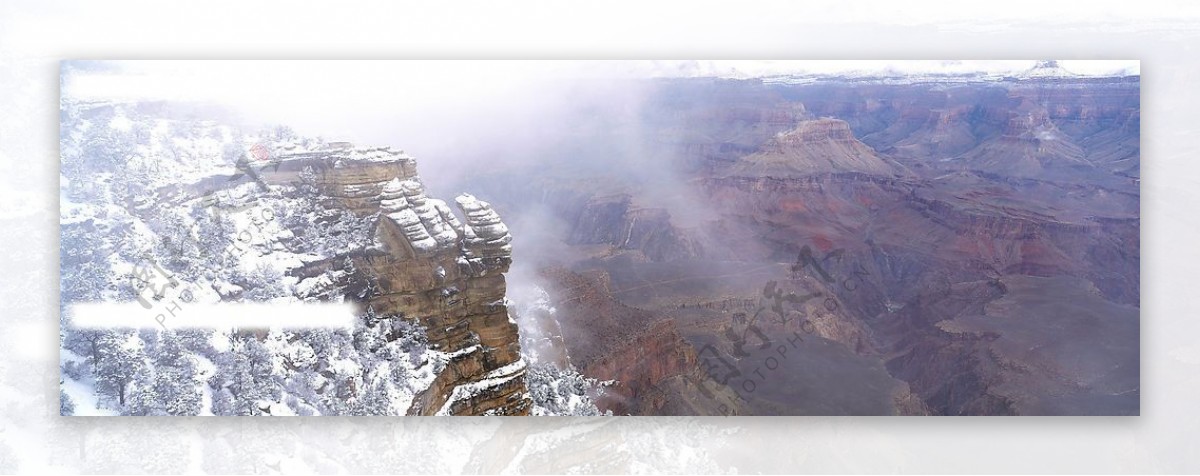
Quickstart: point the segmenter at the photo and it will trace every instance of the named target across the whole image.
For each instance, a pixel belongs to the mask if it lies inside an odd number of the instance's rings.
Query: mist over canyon
[[[215,301],[336,301],[358,305],[363,323],[353,331],[299,333],[234,330],[207,333],[134,330],[97,334],[74,331],[64,316],[64,399],[102,414],[1108,415],[1137,415],[1140,410],[1140,81],[1138,76],[1077,76],[1047,61],[1009,75],[692,77],[549,80],[519,87],[480,76],[457,82],[413,113],[400,101],[382,101],[338,128],[358,130],[346,137],[324,135],[320,121],[286,127],[252,128],[256,113],[195,101],[74,99],[63,89],[63,314],[73,302],[133,300],[125,275],[147,256]],[[226,256],[255,213],[265,207],[274,219],[249,240],[250,255]],[[228,191],[226,221],[210,217],[205,191]],[[199,241],[180,257],[179,242]]]

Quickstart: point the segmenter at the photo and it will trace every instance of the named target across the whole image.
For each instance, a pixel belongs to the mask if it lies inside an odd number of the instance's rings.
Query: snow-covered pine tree
[[[65,416],[69,416],[74,415],[75,410],[75,406],[72,400],[65,392],[60,389],[60,415]],[[62,383],[60,380],[60,386]]]
[[[142,342],[133,332],[127,331],[103,332],[96,341],[99,359],[97,363],[95,372],[98,385],[98,392],[116,399],[119,407],[124,407],[128,394],[129,386],[146,366],[145,357]]]

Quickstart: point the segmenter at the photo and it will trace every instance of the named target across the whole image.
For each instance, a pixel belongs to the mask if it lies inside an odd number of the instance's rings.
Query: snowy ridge
[[[159,120],[157,110],[128,105],[78,106],[68,101],[64,104],[62,194],[62,296],[65,310],[77,302],[146,302],[143,329],[75,329],[65,312],[63,351],[64,359],[61,404],[63,414],[156,415],[403,415],[446,372],[474,372],[450,390],[448,408],[478,405],[463,400],[482,394],[512,408],[494,407],[493,412],[524,415],[531,406],[526,390],[527,360],[513,345],[504,348],[506,366],[471,370],[488,346],[459,340],[458,328],[426,328],[422,311],[375,306],[357,315],[354,329],[188,330],[160,329],[154,317],[207,302],[283,303],[363,301],[389,285],[359,256],[393,245],[408,247],[434,269],[443,302],[460,304],[465,283],[443,283],[451,273],[442,264],[458,262],[456,277],[472,278],[509,270],[512,235],[489,204],[466,194],[456,200],[461,215],[444,201],[427,196],[412,157],[388,147],[364,147],[299,137],[283,126],[250,132],[235,126],[188,119]],[[510,304],[496,280],[486,280],[485,302],[467,311],[500,319],[490,332],[509,333],[515,343],[518,329],[499,315]],[[569,392],[573,384],[554,387]]]
[[[437,251],[447,249],[455,245],[459,238],[457,228],[458,222],[448,210],[443,201],[427,198],[419,181],[413,179],[403,180],[396,178],[386,184],[381,195],[381,210],[386,217],[396,223],[403,232],[410,246],[420,254],[431,254]]]
[[[447,400],[435,415],[440,416],[450,416],[453,407],[457,402],[473,398],[490,389],[501,385],[523,376],[527,366],[524,357],[512,363],[494,370],[485,375],[481,380],[456,386]]]
[[[473,254],[480,257],[506,257],[511,256],[511,248],[512,237],[507,227],[501,220],[498,214],[494,211],[489,203],[478,199],[471,194],[461,194],[456,198],[456,202],[466,217],[466,222],[463,228],[463,233],[468,251]]]
[[[1018,74],[1015,76],[1024,79],[1043,78],[1066,78],[1078,76],[1076,74],[1069,71],[1059,65],[1058,61],[1054,60],[1045,60],[1037,62],[1034,67]]]
[[[267,148],[272,151],[273,160],[283,163],[324,158],[330,159],[334,167],[342,167],[351,166],[365,162],[380,163],[415,163],[415,159],[401,150],[396,150],[389,146],[356,146],[343,142],[333,142],[325,144],[315,142],[308,145],[300,145],[290,142],[271,142]],[[246,151],[250,150],[247,146]]]
[[[966,71],[949,69],[942,71],[898,71],[889,70],[851,71],[832,73],[799,73],[766,75],[761,77],[762,82],[770,84],[810,84],[824,82],[847,82],[873,84],[893,84],[898,85],[935,83],[986,83],[990,82],[1070,80],[1081,81],[1140,77],[1140,72],[1136,68],[1097,74],[1081,74],[1070,71],[1062,67],[1056,60],[1044,60],[1036,63],[1033,67],[1026,70],[992,71]]]
[[[389,315],[366,317],[354,329],[272,330],[264,335],[227,329],[170,330],[172,315],[217,302],[294,303],[307,300],[345,302],[345,283],[354,273],[352,262],[298,274],[305,266],[381,245],[374,234],[379,214],[355,215],[351,210],[323,205],[321,193],[309,181],[266,183],[295,172],[275,171],[272,164],[311,159],[316,167],[362,166],[370,173],[397,169],[406,183],[391,183],[387,205],[404,216],[433,243],[455,243],[457,222],[447,218],[445,202],[425,198],[408,155],[385,147],[357,147],[294,136],[287,128],[277,127],[251,132],[238,127],[183,117],[157,117],[161,111],[125,104],[82,104],[64,100],[61,177],[63,318],[61,412],[66,415],[405,415],[416,395],[426,390],[455,355],[431,350],[424,328],[410,319]],[[70,304],[87,302],[131,302],[145,322],[141,329],[84,329],[71,326]],[[340,192],[343,197],[374,198],[382,186],[350,183]],[[160,328],[156,315],[167,319]]]

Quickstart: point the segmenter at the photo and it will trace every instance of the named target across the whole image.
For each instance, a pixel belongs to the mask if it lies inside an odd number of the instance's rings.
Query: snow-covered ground
[[[71,400],[75,407],[74,416],[113,416],[119,413],[110,409],[102,408],[96,394],[93,380],[78,381],[64,374],[62,378],[61,389]],[[60,363],[73,362],[85,364],[85,359],[68,350],[62,349],[60,357]]]

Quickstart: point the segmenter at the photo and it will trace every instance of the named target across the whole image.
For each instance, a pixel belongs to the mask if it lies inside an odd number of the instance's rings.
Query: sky
[[[975,72],[996,73],[1016,73],[1032,67],[1036,60],[676,60],[586,61],[417,60],[402,61],[167,61],[65,62],[75,73],[67,93],[79,98],[154,97],[188,99],[236,98],[240,94],[261,94],[263,88],[341,85],[347,94],[368,83],[387,88],[376,80],[383,79],[395,86],[431,92],[461,86],[480,88],[485,92],[542,79],[675,77],[707,76],[741,78],[794,74],[888,73],[896,75],[930,73],[958,74]],[[1061,65],[1070,72],[1083,75],[1139,74],[1141,64],[1135,60],[1062,60]]]
[[[814,60],[511,61],[410,61],[88,61],[63,63],[63,94],[78,99],[164,99],[210,101],[233,106],[254,121],[288,124],[301,133],[380,143],[379,124],[370,121],[437,123],[448,116],[471,114],[494,116],[500,121],[510,113],[528,114],[553,105],[554,101],[542,100],[553,94],[578,91],[567,85],[589,79],[591,87],[602,87],[605,79],[711,76],[745,78],[787,74],[822,74],[878,72],[897,74],[989,72],[993,73],[1018,72],[1032,67],[1036,60],[966,61]],[[1139,72],[1139,61],[1063,61],[1061,66],[1077,74],[1097,75]]]

